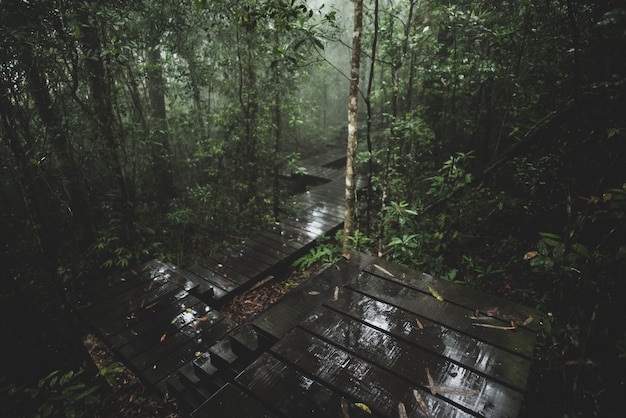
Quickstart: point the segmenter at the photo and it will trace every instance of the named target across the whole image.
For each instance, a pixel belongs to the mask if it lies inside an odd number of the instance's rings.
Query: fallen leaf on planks
[[[533,317],[531,316],[530,316],[524,320],[521,325],[523,326],[527,326],[528,325],[533,321]]]
[[[426,415],[427,417],[431,417],[431,415],[427,405],[419,393],[417,389],[413,389],[413,395],[415,399],[419,406]]]
[[[355,404],[355,405],[366,412],[371,414],[372,412],[370,408],[365,404],[360,402],[356,403]]]
[[[315,290],[311,290],[313,291],[309,291],[308,294],[314,296],[320,295],[320,292]]]
[[[442,295],[436,290],[431,286],[429,284],[428,289],[429,291],[432,295],[434,297],[438,300],[440,301],[444,301],[444,299]]]
[[[398,409],[399,417],[402,418],[408,418],[408,417],[405,406],[401,400],[398,404]]]
[[[499,307],[494,307],[487,309],[486,313],[487,313],[488,316],[495,316],[499,314]]]
[[[429,384],[429,388],[431,392],[432,395],[436,395],[437,394],[435,384],[434,386],[434,381],[428,367],[425,368],[425,369],[427,376],[427,377]]]
[[[514,330],[517,328],[514,326],[499,326],[490,324],[478,323],[474,323],[471,325],[481,327],[494,329],[507,330]]]
[[[348,405],[345,399],[343,397],[341,400],[341,411],[342,409],[343,418],[350,418],[349,410]]]
[[[334,290],[333,300],[336,301],[338,300],[339,291],[339,287],[337,285]]]
[[[165,333],[161,336],[160,341],[161,343],[166,339],[167,333]]]
[[[374,267],[380,271],[390,276],[390,277],[394,277],[394,275],[390,272],[384,268],[376,264],[373,264]]]
[[[150,304],[145,307],[146,310],[149,310],[156,306],[159,302],[158,300]]]
[[[416,319],[416,322],[419,329],[422,330],[424,329],[424,327],[420,320],[418,319]]]

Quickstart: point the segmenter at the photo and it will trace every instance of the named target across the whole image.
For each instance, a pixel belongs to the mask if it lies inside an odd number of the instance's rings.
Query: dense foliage
[[[335,141],[347,114],[349,41],[341,35],[352,26],[350,5],[280,0],[251,1],[187,0],[139,1],[11,0],[0,2],[0,161],[1,265],[5,266],[2,292],[6,310],[23,313],[15,327],[36,329],[38,334],[12,348],[16,355],[28,346],[54,353],[47,361],[32,360],[35,383],[56,368],[77,369],[85,365],[78,351],[64,290],[102,269],[118,268],[156,256],[182,265],[258,228],[289,207],[288,191],[279,174],[326,141]],[[364,33],[361,57],[361,112],[359,169],[371,182],[359,200],[359,227],[351,239],[355,246],[438,276],[530,304],[550,314],[542,336],[524,413],[557,416],[608,416],[624,381],[617,371],[626,361],[625,309],[619,303],[626,289],[620,274],[625,266],[626,158],[625,82],[626,10],[616,1],[571,0],[507,1],[364,0]],[[332,259],[327,250],[310,253]]]

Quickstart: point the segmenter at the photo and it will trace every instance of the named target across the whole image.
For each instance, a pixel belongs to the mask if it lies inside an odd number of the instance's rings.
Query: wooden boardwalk
[[[349,411],[349,416],[399,417],[399,408],[405,409],[408,417],[428,416],[447,417],[483,416],[513,417],[518,415],[526,385],[541,314],[527,308],[455,285],[360,254],[354,254],[352,262],[344,260],[329,268],[252,322],[252,326],[270,348],[204,404],[194,412],[194,416],[344,417],[342,402]],[[443,296],[443,301],[435,299],[428,286]],[[365,413],[357,404],[366,404],[373,414]],[[516,330],[509,330],[512,320]],[[256,410],[259,415],[247,415]]]
[[[294,197],[296,205],[299,209],[295,214],[282,214],[280,222],[205,260],[200,264],[189,267],[188,271],[208,285],[205,294],[208,303],[212,306],[218,307],[231,297],[244,291],[262,279],[288,266],[307,251],[317,238],[335,231],[342,227],[344,214],[345,176],[344,171],[330,168],[345,159],[345,149],[332,147],[330,149],[302,162],[306,175],[293,176],[289,174],[283,174],[296,182],[303,183],[302,188],[309,182],[317,185]],[[362,180],[357,184],[362,188]]]
[[[147,386],[176,397],[183,411],[195,417],[404,417],[433,416],[449,417],[474,416],[515,417],[520,409],[541,317],[538,312],[359,253],[329,266],[248,324],[236,324],[218,312],[223,302],[292,262],[307,251],[317,237],[341,227],[343,210],[343,173],[328,167],[321,156],[309,170],[319,180],[316,187],[297,196],[301,211],[202,263],[183,269],[154,259],[125,273],[91,284],[75,297],[82,317]]]

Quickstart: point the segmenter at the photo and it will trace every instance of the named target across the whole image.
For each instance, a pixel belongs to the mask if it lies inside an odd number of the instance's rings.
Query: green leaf
[[[561,238],[559,235],[551,233],[545,232],[540,232],[540,235],[545,238],[551,238],[557,240],[561,240]]]
[[[40,416],[43,417],[48,417],[52,415],[54,407],[54,403],[48,402],[40,406],[39,410],[38,411]]]
[[[573,250],[579,254],[585,257],[589,257],[591,255],[590,254],[587,248],[583,245],[579,243],[574,243],[572,246]]]
[[[82,392],[76,397],[75,396],[74,401],[77,401],[88,397],[94,393],[99,389],[99,386],[94,386]]]
[[[325,48],[322,42],[318,39],[313,37],[314,38],[311,38],[313,44],[318,48],[322,50],[326,49]]]

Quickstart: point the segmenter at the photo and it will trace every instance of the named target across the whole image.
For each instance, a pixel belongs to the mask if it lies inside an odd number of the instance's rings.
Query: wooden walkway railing
[[[325,182],[297,197],[301,211],[202,263],[185,269],[155,260],[111,278],[90,284],[76,297],[81,315],[132,371],[147,385],[176,397],[182,409],[195,417],[398,417],[433,416],[451,417],[472,416],[514,417],[518,413],[526,385],[540,316],[538,312],[359,253],[328,267],[248,324],[238,325],[218,312],[224,301],[288,264],[306,252],[316,238],[337,229],[342,225],[344,188],[342,171],[326,168],[323,157],[318,157],[319,168],[309,167],[309,171]]]

